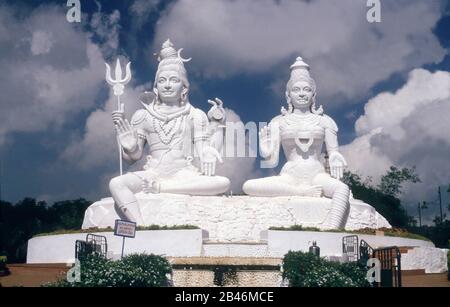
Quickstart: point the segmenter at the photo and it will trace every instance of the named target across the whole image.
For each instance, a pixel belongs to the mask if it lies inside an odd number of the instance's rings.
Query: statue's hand
[[[343,177],[343,173],[345,168],[347,167],[347,163],[344,157],[338,152],[332,152],[329,157],[329,162],[330,166],[331,176],[339,180]]]
[[[118,137],[120,143],[124,150],[128,152],[134,152],[138,145],[138,140],[137,133],[131,126],[128,120],[124,119],[124,114],[123,110],[113,111],[112,116],[113,120]]]
[[[204,175],[209,176],[213,176],[215,175],[215,171],[217,159],[220,163],[224,163],[219,152],[213,147],[209,146],[205,146],[202,151],[201,158],[200,156],[201,171]]]
[[[270,126],[265,126],[260,130],[259,134],[260,146],[260,152],[263,158],[266,158],[270,156],[273,151],[273,147],[271,131]]]
[[[221,99],[217,98],[213,99],[215,100],[208,100],[208,103],[212,105],[211,109],[208,112],[208,117],[210,120],[214,120],[220,122],[224,122],[226,113],[223,107],[223,103]]]

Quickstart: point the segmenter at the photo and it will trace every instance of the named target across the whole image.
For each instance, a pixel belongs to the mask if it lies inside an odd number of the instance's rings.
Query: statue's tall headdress
[[[311,77],[310,72],[310,66],[303,61],[302,57],[297,57],[295,63],[290,66],[291,71],[290,78],[287,84],[286,93],[286,97],[288,101],[289,106],[289,110],[287,112],[283,107],[282,111],[283,113],[288,112],[290,113],[293,112],[293,106],[290,102],[289,93],[290,88],[298,81],[307,81],[311,86],[314,93],[313,99],[313,103],[311,106],[311,112],[315,114],[323,114],[323,110],[322,106],[316,109],[316,92],[317,88],[315,80]]]
[[[156,88],[156,84],[159,72],[163,70],[174,70],[180,73],[181,80],[186,88],[189,89],[189,82],[187,76],[187,72],[184,66],[184,62],[189,62],[192,58],[186,59],[181,57],[182,48],[177,51],[169,38],[162,45],[161,51],[157,55],[157,60],[159,61],[158,68],[155,78],[154,89]],[[187,101],[187,93],[183,100],[186,99]]]

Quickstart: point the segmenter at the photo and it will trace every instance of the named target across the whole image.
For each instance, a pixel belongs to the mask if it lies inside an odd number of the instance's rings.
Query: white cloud
[[[53,44],[52,37],[50,33],[41,31],[37,31],[33,32],[32,36],[31,47],[31,51],[33,55],[36,55],[45,54],[49,52]]]
[[[248,149],[246,151],[247,157],[224,157],[224,164],[217,164],[217,174],[229,178],[231,182],[230,190],[235,194],[243,194],[242,187],[245,181],[251,179],[261,176],[262,172],[257,169],[258,166],[256,158],[251,156],[256,156],[256,153],[252,152],[253,149],[249,147],[249,141],[248,134],[246,134],[245,144]],[[244,124],[238,114],[234,111],[228,108],[226,109],[227,115],[226,120],[229,122],[242,124],[243,128]],[[233,137],[234,143],[227,143],[227,140],[231,140],[231,138],[226,138],[225,142],[224,153],[227,152],[226,148],[230,146],[235,149],[239,141]],[[225,133],[230,133],[235,131],[228,131]],[[236,149],[231,152],[237,152]],[[233,134],[237,137],[237,133]],[[238,125],[234,126],[238,128]]]
[[[375,180],[385,173],[389,166],[409,167],[416,166],[422,183],[407,186],[402,199],[415,205],[417,201],[428,200],[435,200],[437,196],[437,186],[442,185],[448,185],[450,181],[450,165],[449,161],[450,145],[450,123],[449,119],[450,109],[450,72],[438,71],[433,73],[423,69],[417,69],[410,72],[408,82],[400,89],[394,93],[382,93],[371,99],[365,106],[365,114],[358,119],[355,126],[358,136],[351,144],[343,146],[342,150],[348,160],[350,169],[367,176],[372,176]]]
[[[114,10],[110,15],[105,14],[100,12],[100,11],[93,14],[90,19],[90,26],[92,30],[91,36],[95,38],[99,41],[102,48],[103,53],[107,55],[117,52],[119,45],[120,17],[120,13],[118,10]]]
[[[160,0],[137,0],[133,2],[134,3],[130,6],[129,10],[133,15],[133,21],[137,27],[138,27],[142,26],[145,22],[150,13],[154,12],[157,8],[157,7],[160,2]]]
[[[441,16],[440,1],[403,0],[382,2],[382,23],[369,24],[366,19],[367,6],[365,0],[348,0],[334,1],[324,0],[306,1],[242,0],[238,1],[222,0],[179,0],[168,8],[157,23],[153,50],[159,50],[161,43],[170,37],[178,48],[185,47],[185,57],[193,56],[192,70],[205,76],[226,77],[234,74],[268,72],[277,73],[284,80],[288,78],[288,68],[297,55],[302,55],[311,65],[319,86],[319,93],[322,98],[329,98],[333,96],[349,99],[363,97],[376,83],[386,79],[393,73],[406,71],[424,64],[441,61],[445,52],[431,30]],[[273,88],[278,88],[276,80]],[[282,89],[277,90],[282,94]]]
[[[0,106],[0,141],[5,141],[10,133],[17,132],[29,132],[44,131],[51,127],[60,126],[81,112],[91,108],[95,103],[95,99],[104,78],[104,70],[103,57],[99,47],[90,41],[87,34],[78,29],[66,21],[64,11],[56,7],[44,6],[34,10],[24,19],[17,18],[17,13],[3,5],[0,9],[0,43],[2,47],[0,51]]]

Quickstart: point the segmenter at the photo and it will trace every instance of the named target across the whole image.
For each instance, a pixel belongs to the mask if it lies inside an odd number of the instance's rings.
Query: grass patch
[[[427,241],[432,241],[428,238],[417,234],[411,233],[404,229],[399,228],[395,228],[389,229],[388,228],[374,229],[366,228],[352,231],[348,230],[333,229],[329,230],[320,230],[319,228],[311,227],[304,227],[301,225],[295,225],[288,227],[270,227],[269,230],[282,231],[301,231],[322,232],[345,233],[351,234],[368,235],[375,235],[377,231],[383,231],[385,236],[394,237],[398,237],[412,239],[422,240]]]
[[[84,229],[62,230],[57,230],[52,232],[46,233],[40,233],[32,237],[38,237],[55,235],[68,234],[94,233],[108,232],[112,232],[115,230],[110,227],[106,228],[94,228]],[[167,226],[151,225],[149,226],[141,226],[137,227],[137,231],[156,230],[187,230],[200,229],[199,227],[192,225],[181,225]]]

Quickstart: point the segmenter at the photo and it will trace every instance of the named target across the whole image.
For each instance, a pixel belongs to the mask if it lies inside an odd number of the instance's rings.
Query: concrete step
[[[205,257],[268,257],[269,255],[268,244],[264,242],[234,242],[226,243],[222,242],[204,241],[202,248],[202,256]]]
[[[173,274],[172,278],[174,286],[183,287],[219,287],[223,286],[232,287],[279,287],[283,285],[281,273],[280,269],[281,265],[281,259],[275,258],[246,258],[240,257],[236,258],[230,257],[196,257],[194,258],[169,258],[173,268]]]

